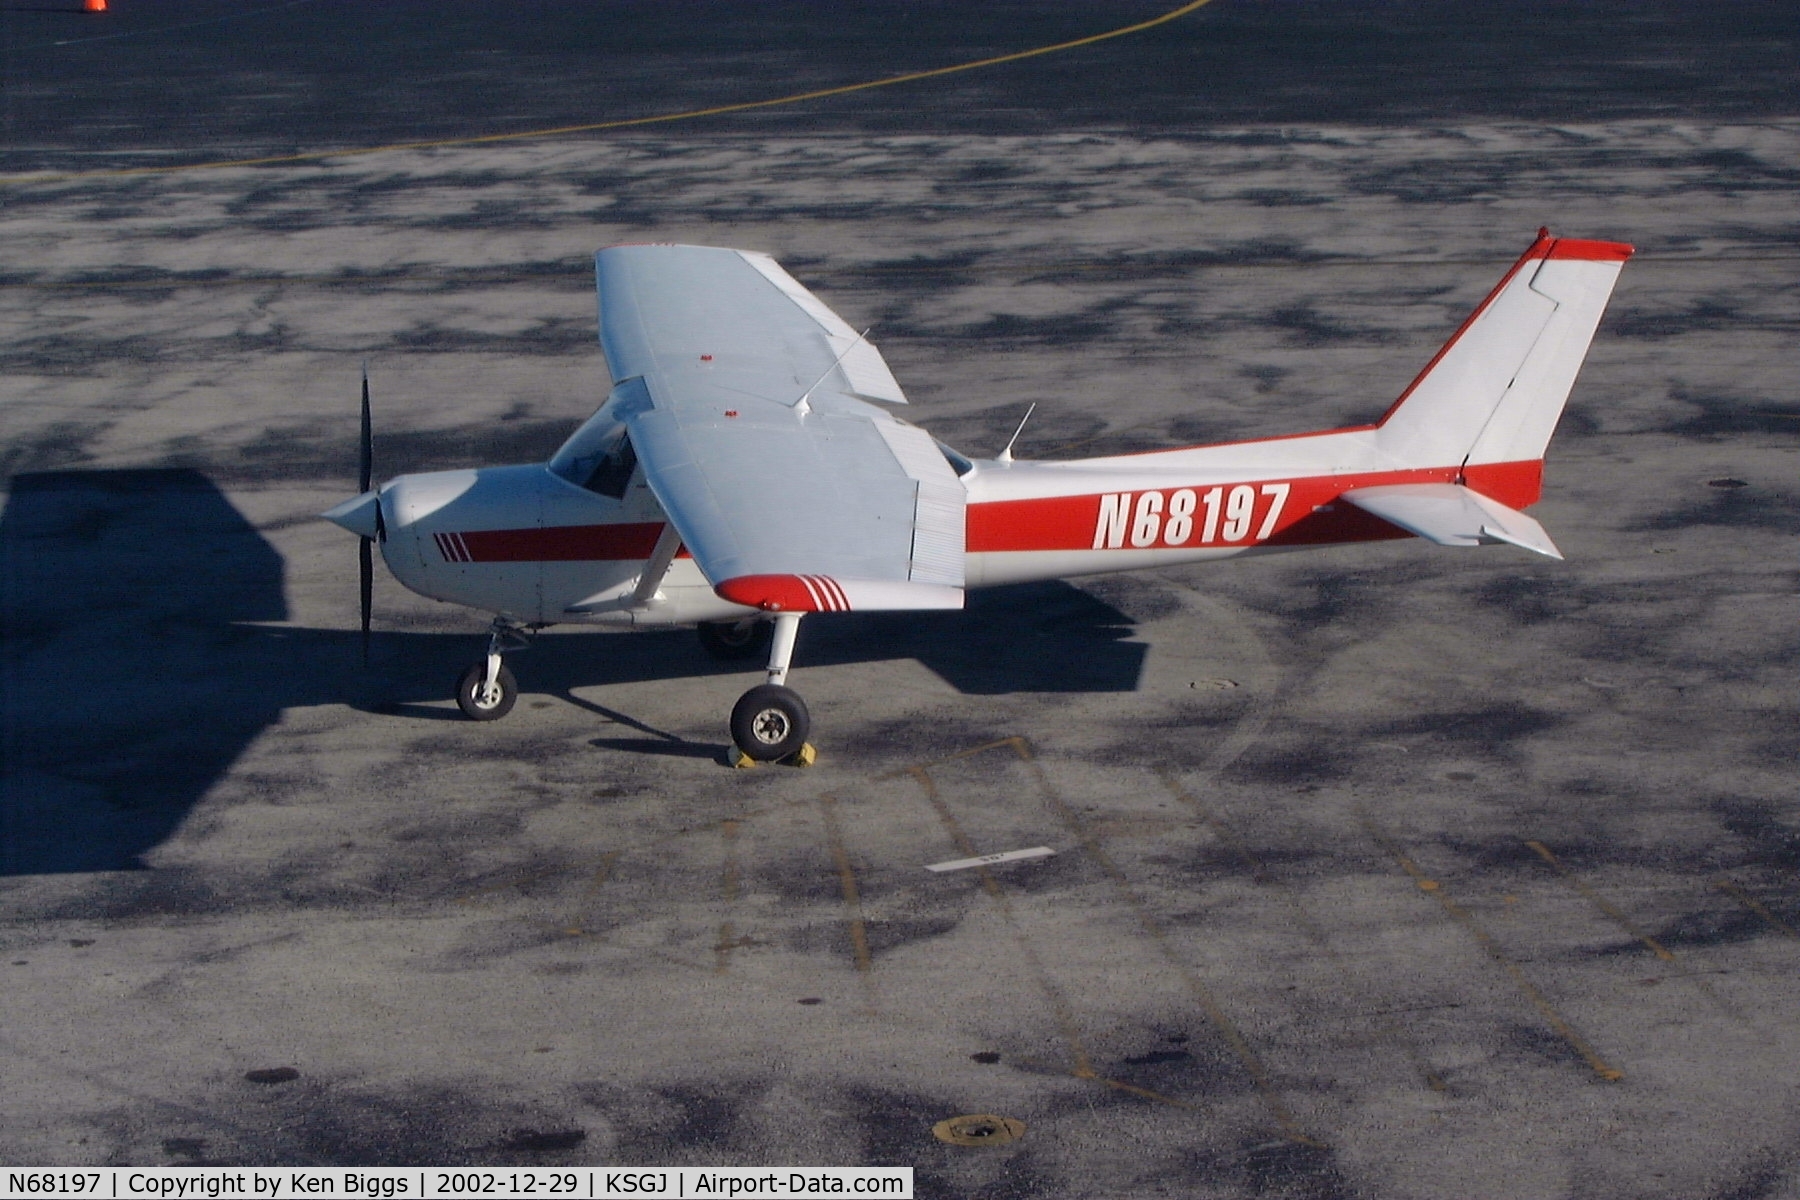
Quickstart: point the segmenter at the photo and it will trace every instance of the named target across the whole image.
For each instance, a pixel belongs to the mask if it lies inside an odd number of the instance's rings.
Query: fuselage
[[[1372,426],[1293,437],[1066,462],[973,461],[948,452],[966,491],[966,587],[985,587],[1171,565],[1312,546],[1407,537],[1408,533],[1337,499],[1351,489],[1393,484],[1465,482],[1515,508],[1539,498],[1541,461],[1409,468],[1383,461]],[[641,471],[627,466],[601,490],[579,484],[553,462],[401,476],[378,488],[384,535],[379,546],[394,577],[421,594],[529,624],[585,623],[654,626],[748,618],[758,613],[720,597],[683,551],[647,603],[633,593],[667,521]]]

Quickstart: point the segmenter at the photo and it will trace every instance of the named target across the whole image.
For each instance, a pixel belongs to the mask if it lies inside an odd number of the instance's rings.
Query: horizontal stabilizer
[[[1539,522],[1533,518],[1466,487],[1449,483],[1381,486],[1345,491],[1341,499],[1390,523],[1440,545],[1462,546],[1504,542],[1559,560],[1563,557]]]

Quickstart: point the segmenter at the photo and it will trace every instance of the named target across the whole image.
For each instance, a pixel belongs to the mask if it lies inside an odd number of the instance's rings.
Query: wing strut
[[[653,601],[682,543],[680,535],[672,522],[666,522],[663,527],[650,557],[646,562],[632,597],[631,607],[636,608],[645,606]]]

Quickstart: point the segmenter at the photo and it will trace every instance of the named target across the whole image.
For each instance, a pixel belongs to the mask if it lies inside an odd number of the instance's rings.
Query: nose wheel
[[[457,683],[456,698],[459,707],[466,716],[476,721],[492,721],[505,717],[512,709],[518,697],[517,681],[501,659],[504,652],[529,649],[528,628],[498,616],[491,626],[487,655],[463,672]]]
[[[501,664],[490,681],[488,677],[488,665],[484,660],[471,665],[461,676],[458,682],[456,697],[458,705],[464,714],[477,721],[493,721],[505,716],[514,706],[518,693],[516,681],[509,669]]]

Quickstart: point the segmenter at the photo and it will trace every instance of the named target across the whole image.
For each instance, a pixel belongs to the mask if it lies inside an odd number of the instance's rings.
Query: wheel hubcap
[[[758,741],[766,745],[775,745],[787,738],[792,728],[791,722],[786,714],[778,709],[765,709],[757,713],[752,723],[752,730]]]

